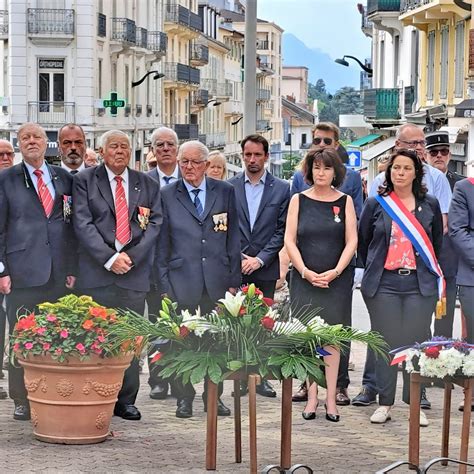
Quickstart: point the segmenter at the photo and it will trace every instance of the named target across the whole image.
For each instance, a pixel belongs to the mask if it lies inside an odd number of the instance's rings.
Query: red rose
[[[241,309],[239,311],[239,315],[241,315],[241,316],[246,314],[247,311],[245,307],[241,307]]]
[[[261,323],[264,328],[268,330],[272,330],[274,326],[275,322],[271,317],[267,316],[266,316],[261,319]]]
[[[85,330],[89,330],[94,326],[94,322],[91,320],[89,319],[85,321],[84,322],[82,326]]]
[[[89,310],[89,312],[90,316],[95,317],[97,317],[105,320],[106,318],[107,320],[107,313],[106,308],[102,307],[91,307]]]
[[[258,297],[259,296],[263,295],[263,293],[260,289],[256,287],[255,289],[255,293]]]
[[[274,304],[274,300],[270,298],[264,297],[263,296],[263,300],[265,304],[269,307],[272,307]]]
[[[249,287],[247,284],[245,287],[244,285],[241,289],[242,293],[247,294],[248,292]]]
[[[439,357],[440,352],[441,348],[440,346],[432,346],[425,349],[425,353],[426,357],[433,358],[435,359]]]
[[[180,337],[184,338],[188,336],[190,332],[188,328],[184,326],[181,326],[179,329],[179,333]]]

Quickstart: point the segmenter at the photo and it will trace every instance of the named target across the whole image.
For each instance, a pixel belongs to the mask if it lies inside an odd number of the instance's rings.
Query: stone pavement
[[[194,417],[188,420],[179,420],[174,416],[175,400],[155,401],[148,398],[147,374],[141,374],[141,388],[137,402],[143,418],[138,422],[124,421],[114,416],[112,423],[112,436],[102,444],[86,446],[68,446],[47,444],[33,440],[30,422],[17,422],[12,419],[13,402],[9,400],[0,400],[0,473],[59,473],[91,472],[103,473],[205,473],[205,433],[206,419],[199,394],[194,404]],[[324,419],[324,389],[319,392],[320,405],[316,420],[304,421],[300,414],[304,404],[293,404],[293,425],[292,464],[303,463],[312,467],[316,473],[372,473],[396,460],[408,460],[408,408],[400,401],[401,391],[399,386],[397,405],[392,412],[393,420],[384,425],[372,425],[368,419],[376,407],[340,407],[341,423],[330,423]],[[279,395],[275,400],[257,396],[258,428],[258,465],[260,469],[269,464],[279,464],[280,388],[276,387]],[[220,418],[218,424],[218,451],[217,462],[218,472],[233,473],[249,472],[248,447],[248,419],[246,415],[247,400],[244,396],[242,411],[243,462],[239,465],[234,463],[232,417]],[[421,429],[421,444],[420,459],[421,465],[440,454],[442,389],[433,387],[427,391],[434,408],[426,412],[431,426]],[[451,457],[458,458],[461,415],[456,409],[463,396],[458,387],[453,394]],[[365,348],[358,344],[352,351],[356,370],[351,373],[352,383],[349,389],[350,396],[356,396],[361,381]],[[363,329],[368,329],[368,320],[365,308],[357,291],[354,302],[354,324]],[[231,383],[226,382],[223,399],[232,408]],[[454,466],[432,468],[431,472],[457,473]],[[470,441],[469,459],[474,460],[474,442]],[[0,385],[6,386],[5,380],[0,380]],[[410,472],[402,469],[394,472]],[[199,387],[197,393],[203,393]]]

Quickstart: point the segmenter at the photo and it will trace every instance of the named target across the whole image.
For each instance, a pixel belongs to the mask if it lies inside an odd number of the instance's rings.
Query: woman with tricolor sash
[[[424,166],[414,150],[398,149],[391,155],[386,172],[384,185],[380,187],[378,195],[367,200],[359,222],[359,236],[358,255],[365,268],[361,291],[371,319],[371,329],[380,333],[392,349],[423,341],[430,337],[431,318],[435,309],[439,316],[443,312],[444,280],[437,258],[442,247],[443,227],[442,217],[437,198],[427,194],[422,182]],[[378,358],[376,364],[376,380],[379,396],[379,407],[371,417],[371,423],[384,423],[391,419],[391,409],[394,404],[397,380],[397,365],[390,365],[390,361]],[[404,372],[403,402],[409,403],[409,376]],[[427,426],[428,422],[423,412],[420,416],[420,425]]]

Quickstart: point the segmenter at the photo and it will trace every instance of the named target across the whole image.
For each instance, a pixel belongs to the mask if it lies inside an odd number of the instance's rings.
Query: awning
[[[371,134],[360,138],[347,145],[346,148],[358,148],[366,145],[372,142],[381,138],[381,135],[377,134]]]
[[[455,106],[455,117],[470,118],[474,118],[474,99],[465,99],[460,103]]]
[[[390,149],[394,147],[396,139],[395,137],[389,137],[379,143],[378,143],[366,150],[362,151],[362,159],[365,161],[370,161],[376,158],[386,152]]]

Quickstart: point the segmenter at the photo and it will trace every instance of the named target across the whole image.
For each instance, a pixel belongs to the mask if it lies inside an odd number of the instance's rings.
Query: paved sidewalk
[[[144,418],[138,422],[127,422],[114,417],[111,426],[113,436],[102,444],[86,446],[67,446],[46,444],[33,440],[30,422],[17,422],[12,419],[13,403],[9,400],[0,400],[0,473],[59,472],[132,473],[205,473],[205,416],[199,390],[194,405],[195,416],[188,420],[179,420],[174,416],[175,400],[155,401],[148,398],[147,374],[141,374],[141,388],[137,404]],[[308,464],[316,473],[371,473],[397,460],[408,460],[408,407],[397,401],[392,420],[384,425],[373,425],[368,420],[375,407],[341,407],[341,423],[331,423],[325,420],[322,402],[315,421],[304,421],[300,414],[304,404],[293,404],[293,439],[292,462]],[[258,465],[260,469],[269,464],[279,464],[280,387],[276,387],[279,394],[277,399],[268,399],[258,396]],[[243,397],[243,462],[239,465],[234,463],[232,417],[220,418],[218,425],[218,472],[233,473],[249,473],[247,423],[247,398]],[[434,408],[426,412],[431,424],[428,428],[421,428],[421,464],[440,454],[442,389],[430,388],[427,394]],[[457,388],[453,395],[451,456],[458,458],[461,415],[456,408],[462,397],[461,389]],[[358,394],[366,348],[358,344],[352,351],[356,369],[351,375],[352,383],[349,390],[351,396]],[[354,303],[355,326],[367,328],[368,321],[364,306],[357,291]],[[232,408],[231,383],[226,382],[223,399]],[[432,472],[454,473],[458,471],[454,466],[433,468]],[[470,459],[474,461],[474,442],[470,441]],[[324,402],[324,390],[320,390],[319,399]],[[5,381],[0,379],[0,385],[5,386]],[[399,386],[398,401],[402,394]]]

